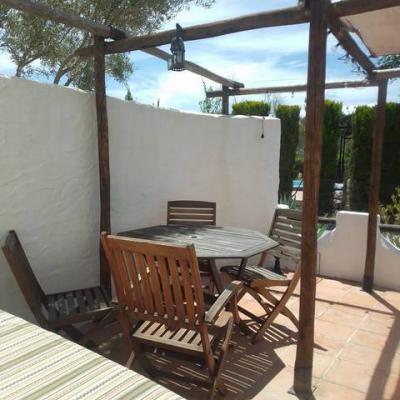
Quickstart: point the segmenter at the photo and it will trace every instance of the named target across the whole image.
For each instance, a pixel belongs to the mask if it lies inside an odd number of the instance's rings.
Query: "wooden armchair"
[[[132,353],[128,365],[137,359],[150,374],[159,373],[167,376],[169,371],[161,371],[154,368],[144,353],[148,350],[161,349],[206,365],[210,378],[206,381],[195,381],[199,384],[205,384],[211,388],[210,397],[214,396],[217,390],[223,394],[225,388],[221,376],[228,351],[234,320],[239,321],[236,305],[236,296],[241,286],[239,282],[233,282],[220,296],[210,309],[206,311],[195,250],[193,246],[178,247],[157,242],[112,236],[103,233],[101,239],[113,276],[119,304],[121,322],[123,331],[131,346]],[[232,314],[224,326],[218,326],[215,322],[228,303],[233,307]],[[218,358],[216,354],[216,347],[222,339],[222,344]],[[174,374],[175,379],[180,377]]]
[[[43,328],[54,331],[63,331],[69,335],[73,340],[77,341],[81,344],[87,344],[95,332],[116,317],[115,311],[117,310],[111,305],[104,290],[100,287],[95,287],[59,293],[45,294],[33,271],[20,241],[15,231],[10,231],[7,236],[2,248],[5,257],[29,307],[37,321]],[[74,324],[93,321],[93,325],[84,335]]]
[[[259,323],[260,327],[253,338],[253,343],[257,342],[279,314],[281,313],[290,319],[298,329],[298,321],[296,317],[286,306],[300,279],[301,255],[301,235],[302,215],[301,211],[284,209],[276,209],[269,236],[280,244],[262,255],[259,266],[247,266],[242,270],[237,266],[227,266],[222,268],[221,271],[228,273],[231,278],[243,281],[244,286],[239,299],[243,297],[245,293],[249,293],[252,297],[256,299],[266,312],[266,316],[263,318],[257,316],[245,309],[239,307],[240,311]],[[289,280],[280,270],[280,260],[282,258],[291,260],[295,262],[296,266],[293,276]],[[264,266],[266,258],[268,254],[275,256],[275,271],[271,271]],[[285,287],[285,290],[280,298],[275,297],[271,292],[270,289],[276,287]]]

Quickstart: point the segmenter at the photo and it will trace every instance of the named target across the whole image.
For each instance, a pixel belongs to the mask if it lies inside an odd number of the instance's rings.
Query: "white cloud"
[[[0,51],[0,64],[2,72],[9,74],[15,72],[16,66],[14,62],[12,61],[10,56],[7,52],[3,51]]]

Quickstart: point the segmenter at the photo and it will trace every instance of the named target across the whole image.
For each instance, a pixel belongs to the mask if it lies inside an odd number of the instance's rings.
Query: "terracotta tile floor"
[[[400,292],[377,290],[372,294],[367,294],[361,290],[359,285],[343,281],[318,278],[316,312],[314,364],[314,380],[315,390],[312,399],[327,400],[400,400]],[[234,346],[227,362],[224,375],[228,390],[225,400],[239,399],[280,400],[297,398],[287,392],[293,382],[293,372],[296,350],[296,329],[285,317],[280,316],[259,343],[252,345],[248,337],[236,331],[233,337]],[[122,364],[126,362],[128,355],[124,339],[118,334],[97,348],[100,353]],[[205,390],[190,384],[163,379],[158,381],[188,399],[206,399],[208,394]],[[205,372],[193,365],[159,357],[152,360],[164,368],[185,375],[205,376]],[[261,311],[258,305],[252,300],[245,297],[241,304],[255,313]],[[289,308],[298,314],[298,288],[289,303]],[[143,373],[138,364],[133,367]]]

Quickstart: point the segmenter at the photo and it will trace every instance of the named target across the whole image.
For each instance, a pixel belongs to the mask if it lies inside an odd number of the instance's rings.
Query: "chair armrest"
[[[238,281],[232,281],[225,289],[222,294],[220,294],[216,301],[211,307],[205,314],[205,322],[211,324],[215,322],[223,308],[231,301],[233,297],[237,295],[239,291],[243,286],[242,282]]]

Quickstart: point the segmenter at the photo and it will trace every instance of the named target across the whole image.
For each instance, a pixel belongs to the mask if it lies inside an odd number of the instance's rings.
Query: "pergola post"
[[[375,260],[376,250],[377,226],[381,172],[382,153],[385,124],[385,116],[387,92],[388,80],[383,80],[378,82],[378,100],[376,110],[376,116],[372,148],[372,153],[371,172],[369,194],[369,208],[367,246],[363,284],[363,291],[371,292],[373,288]]]
[[[222,86],[222,114],[227,115],[229,115],[229,88],[226,86]]]
[[[109,145],[108,128],[107,105],[106,94],[105,71],[105,61],[104,38],[95,36],[94,41],[95,50],[94,57],[95,81],[96,110],[97,118],[98,146],[99,169],[100,185],[100,204],[101,208],[100,221],[100,231],[111,232],[110,207],[110,181],[109,158]],[[111,295],[111,283],[110,272],[103,249],[100,244],[100,283]]]
[[[327,16],[328,2],[319,0],[309,0],[310,19],[307,90],[305,133],[303,211],[302,239],[301,284],[299,322],[299,329],[295,367],[294,385],[293,389],[298,394],[310,394],[312,390],[312,379],[314,332],[315,301],[316,287],[317,241],[318,203],[319,193],[322,138],[324,107],[326,60]]]

